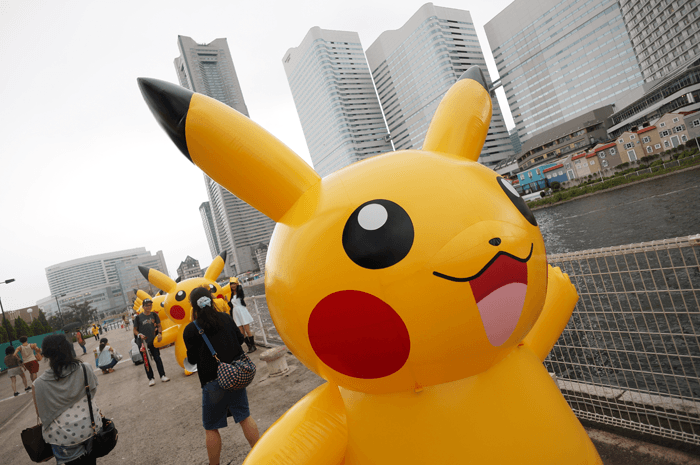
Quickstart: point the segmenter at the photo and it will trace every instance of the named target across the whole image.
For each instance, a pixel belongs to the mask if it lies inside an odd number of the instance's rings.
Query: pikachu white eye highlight
[[[360,211],[358,217],[358,223],[364,230],[373,231],[379,229],[385,224],[388,218],[388,213],[385,207],[377,203],[373,203],[363,207]]]

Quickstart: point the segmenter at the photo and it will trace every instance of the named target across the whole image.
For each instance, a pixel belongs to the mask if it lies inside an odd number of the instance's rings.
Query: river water
[[[692,170],[683,173],[652,180],[612,191],[604,191],[595,195],[556,206],[533,211],[543,235],[548,254],[563,253],[700,234],[700,170]]]

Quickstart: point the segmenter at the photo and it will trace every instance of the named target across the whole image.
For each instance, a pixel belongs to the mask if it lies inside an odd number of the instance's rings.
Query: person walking
[[[250,324],[254,321],[247,309],[245,302],[243,289],[237,277],[231,277],[229,283],[231,290],[231,300],[228,302],[231,315],[244,337],[244,341],[248,347],[248,353],[252,353],[257,350],[254,339],[254,335],[250,328]]]
[[[42,349],[50,365],[35,382],[35,405],[42,424],[42,434],[46,442],[50,444],[57,464],[84,465],[96,465],[96,458],[92,456],[92,443],[90,439],[93,434],[84,378],[86,372],[90,390],[93,415],[98,420],[101,416],[94,399],[98,383],[96,376],[91,368],[74,357],[71,350],[72,345],[63,334],[47,336],[43,341]],[[98,432],[102,427],[102,421],[96,421]]]
[[[20,394],[16,390],[16,377],[20,375],[26,391],[30,391],[31,387],[28,386],[26,376],[25,378],[24,372],[25,368],[23,367],[22,362],[14,352],[14,347],[7,347],[5,351],[4,365],[8,368],[8,374],[10,377],[14,396],[18,396]]]
[[[29,344],[27,336],[21,336],[19,339],[21,345],[17,347],[14,352],[14,355],[21,354],[22,362],[24,366],[30,374],[30,382],[36,380],[39,368],[39,364],[35,352],[41,357],[41,349],[35,344]]]
[[[162,333],[159,316],[155,312],[151,312],[152,308],[152,300],[148,298],[142,301],[143,313],[137,315],[134,320],[134,327],[133,332],[137,337],[140,344],[146,343],[152,358],[156,365],[161,381],[166,382],[170,380],[165,374],[164,368],[162,362],[159,349],[155,348],[153,343],[156,338],[158,342],[162,342]],[[155,382],[153,370],[150,362],[147,367],[145,363],[144,364],[149,381],[149,386],[153,386]]]
[[[86,344],[81,331],[80,330],[76,332],[76,338],[79,345],[81,347],[83,351],[83,355],[86,354]]]
[[[95,338],[96,341],[99,341],[99,331],[96,325],[94,324],[93,323],[92,329],[92,333]]]
[[[205,441],[210,464],[219,464],[221,449],[221,437],[218,430],[227,426],[227,416],[232,415],[235,422],[241,425],[244,436],[252,448],[259,438],[258,426],[250,414],[246,389],[230,391],[220,388],[217,378],[217,369],[218,363],[205,343],[194,322],[184,327],[183,336],[187,351],[187,361],[197,365],[197,371],[202,389],[202,419],[205,432]],[[190,299],[193,310],[193,318],[204,332],[217,354],[219,361],[230,363],[244,354],[241,344],[242,335],[236,330],[236,325],[229,314],[219,312],[212,306],[212,295],[207,287],[198,287],[191,292]]]
[[[108,344],[108,339],[103,337],[100,341],[98,361],[97,363],[103,374],[106,374],[114,372],[113,368],[118,362],[114,355],[114,350]]]

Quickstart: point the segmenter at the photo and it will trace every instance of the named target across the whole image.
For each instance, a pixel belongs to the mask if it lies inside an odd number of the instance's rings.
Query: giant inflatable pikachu
[[[384,465],[389,464],[602,464],[586,433],[541,363],[566,325],[578,297],[566,274],[547,265],[544,243],[535,218],[513,187],[495,172],[477,163],[491,119],[491,100],[481,71],[473,66],[450,88],[434,115],[422,150],[396,151],[350,165],[322,179],[300,157],[251,120],[218,101],[162,81],[139,78],[140,90],[158,121],[185,156],[224,187],[277,222],[266,261],[266,294],[272,318],[287,347],[308,367],[328,381],[302,399],[269,429],[247,457],[246,464]]]

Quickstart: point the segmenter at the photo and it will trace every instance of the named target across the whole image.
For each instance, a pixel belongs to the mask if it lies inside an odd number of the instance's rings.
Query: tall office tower
[[[204,175],[216,235],[220,250],[227,251],[225,274],[233,276],[246,271],[258,270],[254,250],[260,242],[268,244],[276,223]],[[193,91],[207,95],[224,103],[248,117],[248,111],[241,90],[226,39],[217,39],[208,44],[199,44],[189,37],[178,36],[178,46],[181,54],[174,61],[180,84]],[[208,238],[211,251],[212,243]]]
[[[199,209],[211,255],[213,259],[221,253],[221,249],[216,232],[214,221],[214,219],[209,202],[204,202],[200,205]]]
[[[350,164],[374,155],[392,151],[382,113],[359,37],[356,32],[333,31],[312,27],[298,47],[289,49],[284,55],[283,63],[314,167],[322,177]]]
[[[625,24],[640,64],[642,73],[646,82],[663,78],[685,64],[700,58],[700,2],[693,0],[676,0],[672,2],[659,0],[619,0]]]
[[[615,103],[621,99],[633,99],[642,95],[643,79],[617,0],[602,0],[591,2],[583,0],[515,0],[484,26],[520,139],[524,142],[537,134],[569,121],[596,108]]]
[[[438,7],[428,3],[420,8],[400,29],[382,33],[367,50],[366,54],[396,150],[421,148],[431,119],[445,93],[469,67],[476,65],[480,66],[490,86],[491,81],[469,11]],[[494,166],[513,154],[511,141],[497,100],[494,98],[491,124],[479,161],[486,166]]]
[[[55,314],[58,310],[57,300],[63,309],[67,305],[89,300],[100,314],[116,311],[124,311],[128,301],[128,292],[133,292],[133,288],[139,288],[140,284],[145,281],[143,277],[134,279],[139,274],[138,269],[139,265],[157,269],[165,274],[169,273],[161,250],[154,255],[142,248],[132,249],[80,258],[47,267],[45,271],[51,295],[36,303],[44,309],[47,315]]]

